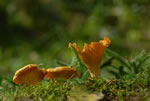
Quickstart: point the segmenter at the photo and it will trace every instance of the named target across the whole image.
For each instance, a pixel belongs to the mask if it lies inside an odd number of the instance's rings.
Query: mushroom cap
[[[20,69],[16,71],[14,77],[13,78],[13,82],[15,82],[17,84],[21,85],[25,84],[26,85],[30,85],[39,83],[43,78],[44,80],[45,73],[46,75],[46,70],[44,69],[39,68],[36,64],[31,64],[27,65]]]
[[[76,43],[71,44],[70,42],[69,44],[69,48],[74,47],[74,48],[76,51],[79,57],[84,63],[88,69],[92,78],[97,77],[100,75],[100,65],[102,58],[104,55],[104,49],[108,47],[110,45],[111,41],[108,37],[104,37],[104,40],[100,40],[99,42],[92,42],[89,44],[85,43],[83,49],[79,48]]]
[[[47,69],[47,75],[44,77],[51,78],[59,78],[66,79],[70,79],[74,77],[79,77],[79,73],[78,72],[75,68],[71,67],[66,67],[65,66],[61,67],[51,68]]]

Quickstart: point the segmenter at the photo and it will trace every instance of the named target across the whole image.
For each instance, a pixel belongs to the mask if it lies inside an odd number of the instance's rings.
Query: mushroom
[[[99,42],[91,42],[91,43],[89,46],[86,42],[84,45],[84,48],[82,50],[78,47],[76,43],[71,44],[70,42],[69,44],[69,48],[74,47],[80,58],[84,63],[88,69],[92,78],[98,77],[100,74],[100,63],[104,54],[104,49],[109,46],[109,45],[111,42],[109,38],[105,37],[104,40],[100,40]]]
[[[27,65],[20,69],[16,71],[16,72],[13,78],[13,82],[14,82],[19,85],[33,85],[38,83],[42,80],[43,80],[46,73],[46,70],[44,69],[39,68],[36,64],[31,64]]]
[[[49,68],[47,70],[47,74],[44,76],[47,78],[52,79],[53,82],[55,82],[55,78],[69,79],[73,78],[74,77],[79,77],[79,73],[78,72],[75,68],[71,67],[67,67],[63,66],[63,67]]]

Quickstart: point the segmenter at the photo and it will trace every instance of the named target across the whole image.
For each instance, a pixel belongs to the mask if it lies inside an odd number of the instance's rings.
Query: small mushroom
[[[69,79],[76,77],[79,77],[79,73],[78,72],[75,68],[71,67],[67,67],[63,66],[65,67],[61,67],[51,68],[47,69],[47,74],[44,76],[47,78],[52,79],[53,82],[55,82],[54,78],[55,79],[56,78]]]
[[[16,72],[13,78],[13,82],[14,82],[19,85],[25,85],[23,84],[28,85],[33,85],[38,83],[42,80],[43,80],[46,73],[46,70],[44,69],[39,68],[36,64],[30,64],[28,65],[27,65],[20,69],[16,71]]]
[[[91,42],[91,43],[89,46],[86,42],[83,49],[79,48],[76,43],[71,44],[70,42],[69,44],[69,48],[74,47],[78,54],[80,58],[84,63],[88,69],[92,78],[99,77],[100,73],[100,63],[104,54],[104,49],[108,47],[109,46],[111,42],[109,38],[107,37],[105,37],[104,40],[100,40],[99,42]]]

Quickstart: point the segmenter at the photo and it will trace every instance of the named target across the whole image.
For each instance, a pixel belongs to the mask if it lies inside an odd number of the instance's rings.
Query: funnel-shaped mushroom
[[[79,75],[79,74],[75,68],[71,67],[58,67],[54,68],[51,68],[47,69],[47,74],[44,76],[53,80],[54,83],[56,81],[53,79],[57,78],[68,79],[70,79],[74,77],[78,77]]]
[[[27,65],[20,69],[16,71],[16,72],[13,78],[13,82],[17,83],[15,84],[24,85],[22,84],[29,85],[36,84],[40,82],[44,77],[46,73],[46,70],[44,69],[39,68],[36,64],[31,64]]]
[[[84,48],[82,50],[78,47],[76,43],[73,43],[73,45],[69,44],[69,48],[71,48],[73,46],[77,52],[81,60],[84,62],[90,73],[91,77],[98,77],[100,74],[100,63],[102,58],[104,54],[104,49],[109,46],[109,45],[111,42],[109,38],[105,37],[104,40],[100,40],[99,42],[91,42],[91,44],[89,45],[85,43]]]

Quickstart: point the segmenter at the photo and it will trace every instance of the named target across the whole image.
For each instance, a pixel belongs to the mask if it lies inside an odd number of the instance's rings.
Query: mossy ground
[[[56,83],[53,83],[48,80],[44,80],[39,83],[38,85],[28,86],[19,86],[12,83],[7,80],[2,80],[1,85],[0,97],[0,101],[32,101],[30,100],[37,101],[67,101],[65,100],[74,101],[82,101],[82,99],[87,97],[92,94],[98,95],[98,93],[100,97],[94,96],[97,97],[92,99],[98,99],[101,101],[149,101],[150,99],[150,74],[149,76],[150,69],[148,69],[143,72],[135,75],[135,78],[131,79],[127,77],[123,79],[115,79],[117,80],[99,78],[95,79],[90,78],[82,82],[82,83],[78,81],[80,79],[76,79],[65,81],[56,81]]]

